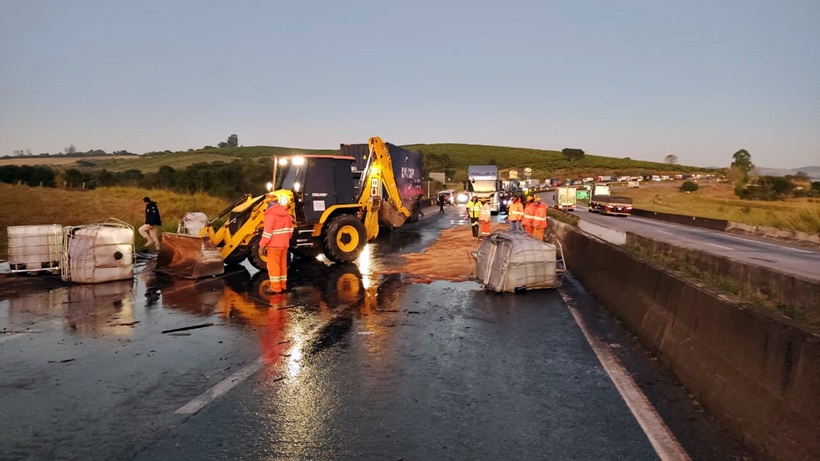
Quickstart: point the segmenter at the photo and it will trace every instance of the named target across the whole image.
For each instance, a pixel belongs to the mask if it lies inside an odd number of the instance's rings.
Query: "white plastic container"
[[[134,250],[134,231],[133,227],[121,221],[112,219],[103,223],[71,227],[65,227],[63,231],[63,240],[64,250],[61,261],[61,276],[63,280],[79,283],[96,283],[133,278]]]
[[[57,224],[47,225],[13,226],[7,228],[10,271],[14,273],[48,271],[55,273],[59,270],[62,248],[62,226]]]
[[[510,292],[536,289],[555,288],[561,285],[561,279],[558,275],[556,247],[521,231],[495,231],[485,240],[473,254],[476,267],[476,279],[487,290],[499,292]]]
[[[208,224],[209,220],[208,216],[202,212],[189,212],[184,215],[178,226],[178,233],[187,234],[197,236],[199,236],[202,229]]]

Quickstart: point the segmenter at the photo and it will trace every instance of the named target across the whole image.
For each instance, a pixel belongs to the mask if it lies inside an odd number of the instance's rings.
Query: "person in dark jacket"
[[[152,201],[149,197],[144,197],[143,200],[145,204],[145,224],[138,229],[141,236],[147,240],[146,247],[153,246],[157,249],[159,249],[159,240],[157,234],[157,228],[162,224],[159,210],[156,202]]]

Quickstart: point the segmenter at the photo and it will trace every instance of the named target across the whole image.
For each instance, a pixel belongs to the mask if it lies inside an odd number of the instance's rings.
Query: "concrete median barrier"
[[[807,329],[775,313],[745,305],[634,256],[626,250],[558,222],[556,232],[565,248],[565,257],[572,274],[606,306],[623,320],[680,380],[709,411],[764,460],[799,460],[820,459],[820,438],[817,431],[820,425],[820,337]],[[780,279],[780,289],[795,290],[794,286]],[[817,301],[817,290],[813,296],[807,291],[808,301]],[[715,262],[713,270],[723,270]]]

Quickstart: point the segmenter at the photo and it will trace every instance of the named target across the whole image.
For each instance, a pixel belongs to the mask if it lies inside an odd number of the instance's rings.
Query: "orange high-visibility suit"
[[[267,266],[270,283],[269,289],[273,293],[278,293],[287,290],[287,258],[293,227],[292,217],[284,207],[277,202],[274,196],[269,207],[265,212],[264,223],[264,229],[260,243],[260,248],[267,248]]]
[[[533,197],[529,196],[527,199],[528,202],[524,212],[524,217],[522,221],[522,225],[524,226],[524,230],[531,235],[533,232],[533,220],[537,206],[534,201]]]
[[[536,199],[536,206],[535,213],[533,217],[533,235],[540,240],[543,240],[544,238],[545,231],[547,227],[547,209],[546,205],[540,199]]]

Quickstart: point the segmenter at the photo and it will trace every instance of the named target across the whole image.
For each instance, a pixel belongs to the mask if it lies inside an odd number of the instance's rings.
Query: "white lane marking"
[[[724,246],[712,243],[707,243],[710,245],[721,249],[728,250],[734,250],[734,248]]]
[[[264,361],[263,357],[259,357],[253,362],[238,371],[211,388],[201,395],[175,411],[174,414],[180,414],[189,415],[194,414],[245,380],[264,367]],[[329,320],[315,326],[314,328],[306,333],[308,336],[312,336],[317,331],[329,323]]]
[[[665,231],[657,229],[656,231],[660,233],[671,235],[675,235],[671,232]]]
[[[26,337],[31,334],[40,334],[45,332],[39,329],[33,329],[29,328],[29,329],[18,331],[13,330],[9,331],[0,332],[0,343],[10,340],[20,338]],[[50,320],[44,320],[46,321],[37,322],[33,325],[41,325],[44,323],[52,321]]]
[[[28,332],[20,332],[16,333],[5,333],[1,335],[0,336],[0,343],[14,339],[25,337]],[[39,330],[38,332],[35,333],[39,333]]]
[[[628,373],[609,349],[606,343],[592,334],[578,312],[571,304],[572,298],[561,290],[559,291],[570,312],[610,378],[646,435],[659,457],[663,461],[691,461],[691,459],[643,393]]]
[[[668,228],[677,229],[683,228],[692,233],[704,235],[719,235],[726,238],[742,241],[747,244],[766,246],[779,249],[792,251],[807,254],[816,254],[816,252],[798,249],[786,246],[763,242],[734,235],[724,232],[698,228],[659,221],[643,218],[644,221],[652,222],[656,228],[657,227],[663,226]]]
[[[745,238],[735,236],[726,234],[725,237],[741,241],[745,243],[751,244],[755,244],[772,247],[779,249],[789,250],[801,253],[808,254],[815,254],[815,252],[802,250],[780,245],[762,242]]]
[[[201,395],[175,411],[174,414],[192,415],[251,376],[262,368],[265,360],[261,357],[252,362],[235,373],[214,386]]]

